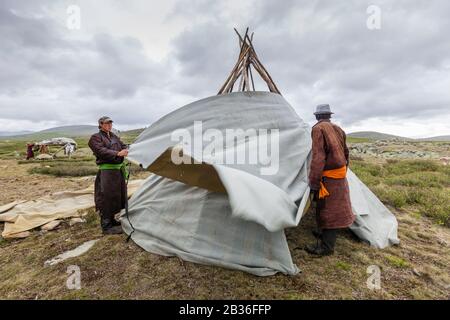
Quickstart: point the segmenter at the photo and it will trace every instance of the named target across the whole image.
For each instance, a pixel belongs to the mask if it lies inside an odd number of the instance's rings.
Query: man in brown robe
[[[315,114],[318,123],[312,127],[312,157],[309,176],[309,184],[316,203],[316,218],[319,231],[313,232],[317,239],[317,244],[306,246],[306,251],[312,254],[320,256],[333,254],[338,230],[349,227],[354,221],[354,216],[351,206],[348,183],[345,176],[349,162],[349,151],[346,144],[346,134],[340,127],[330,121],[331,115],[330,105],[318,105]]]
[[[112,120],[106,116],[98,119],[99,127],[99,132],[92,135],[88,144],[96,157],[96,162],[99,167],[95,182],[95,188],[94,195],[96,210],[100,213],[101,221],[101,227],[104,234],[118,234],[123,232],[119,222],[115,220],[114,216],[124,208],[126,203],[126,183],[125,178],[121,169],[121,163],[123,166],[124,157],[128,155],[127,146],[121,141],[119,137],[112,132]]]
[[[33,144],[35,143],[28,143],[27,146],[27,153],[26,160],[28,160],[34,158],[34,153],[33,149],[35,145]]]

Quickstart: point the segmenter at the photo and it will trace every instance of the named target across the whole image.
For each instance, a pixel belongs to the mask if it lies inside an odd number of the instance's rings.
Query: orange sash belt
[[[335,179],[344,179],[346,176],[347,168],[348,167],[344,166],[336,169],[326,170],[324,170],[322,176]],[[330,194],[322,182],[320,182],[319,199],[322,199],[330,195]]]

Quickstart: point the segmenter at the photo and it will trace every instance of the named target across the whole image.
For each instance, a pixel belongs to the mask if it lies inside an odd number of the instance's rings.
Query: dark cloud
[[[283,94],[305,120],[312,120],[311,111],[316,104],[326,102],[332,105],[340,122],[347,126],[372,118],[417,120],[434,119],[441,114],[450,119],[450,38],[445,30],[450,30],[450,2],[442,0],[432,1],[356,1],[253,1],[247,2],[194,0],[189,2],[175,1],[172,11],[166,17],[167,24],[181,19],[180,32],[171,33],[170,50],[163,62],[153,61],[148,55],[140,39],[132,35],[122,36],[103,31],[73,37],[63,25],[46,14],[51,8],[50,1],[16,1],[4,0],[0,5],[0,119],[26,119],[36,121],[54,121],[61,124],[90,122],[100,114],[108,113],[130,126],[146,124],[181,105],[216,93],[230,72],[238,53],[238,42],[232,27],[237,27],[242,33],[247,25],[255,32],[254,43],[261,60],[271,74]],[[371,31],[366,28],[367,7],[373,3],[382,9],[381,30]],[[127,9],[127,14],[140,7],[135,4]],[[258,89],[267,90],[263,84],[259,83]],[[25,115],[16,110],[26,110]]]
[[[444,88],[450,84],[448,65],[450,56],[450,38],[444,31],[450,29],[450,23],[444,12],[450,12],[450,3],[443,1],[378,1],[382,14],[382,30],[372,31],[366,27],[366,9],[373,1],[347,1],[343,2],[319,1],[289,1],[285,2],[257,1],[245,21],[231,21],[219,16],[186,31],[173,41],[177,57],[184,66],[185,77],[190,77],[196,70],[197,80],[183,89],[189,92],[203,94],[205,85],[218,83],[223,79],[224,69],[230,68],[230,43],[232,23],[239,24],[248,23],[256,33],[254,42],[261,59],[276,81],[281,91],[293,98],[292,103],[302,115],[308,116],[315,103],[330,102],[340,114],[342,122],[348,125],[367,118],[376,117],[416,118],[433,116],[439,113],[449,113],[450,101],[450,92]],[[219,39],[211,48],[204,42],[215,37]],[[194,5],[189,10],[199,12],[201,8]]]
[[[130,37],[117,37],[106,34],[97,34],[85,40],[75,40],[66,38],[63,34],[61,26],[54,24],[50,21],[40,18],[20,16],[12,11],[0,7],[1,25],[0,37],[5,40],[2,45],[7,50],[2,50],[0,54],[0,61],[3,71],[0,77],[0,93],[20,94],[28,88],[52,88],[59,87],[70,88],[80,95],[91,95],[111,99],[133,96],[141,87],[154,86],[162,82],[154,80],[160,78],[163,67],[147,59],[141,44],[137,39]]]

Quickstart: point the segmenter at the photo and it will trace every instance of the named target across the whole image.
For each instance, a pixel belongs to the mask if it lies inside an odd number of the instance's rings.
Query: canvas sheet
[[[168,114],[144,131],[130,148],[129,159],[160,176],[150,177],[130,201],[129,216],[136,230],[132,236],[133,240],[148,251],[166,255],[176,255],[193,262],[217,265],[242,270],[259,275],[267,275],[279,272],[295,275],[299,270],[293,263],[284,235],[284,228],[297,226],[307,206],[309,193],[308,174],[311,146],[310,127],[302,121],[281,95],[265,92],[242,92],[211,97],[197,101]],[[396,236],[397,224],[396,219],[356,177],[350,173],[349,181],[357,222],[352,228],[358,236],[375,246],[382,248],[398,241]],[[253,163],[243,163],[217,162],[217,159],[227,159],[231,153],[240,154],[261,148],[259,137],[264,136],[267,141],[272,141],[267,132],[273,132],[278,131],[278,159]],[[214,157],[205,152],[209,144],[205,143],[197,150],[192,142],[206,140],[205,133],[210,129],[221,134],[223,144],[227,147],[214,153]],[[170,160],[174,150],[184,158],[197,160],[198,164],[175,165]],[[254,129],[257,135],[237,138],[226,135],[229,129],[247,131]],[[181,128],[188,132],[192,141],[174,139],[174,133]],[[124,218],[123,225],[127,233],[132,230]],[[197,128],[201,122],[201,131]]]
[[[94,187],[93,185],[88,188],[76,191],[62,191],[33,200],[28,201],[20,200],[1,206],[0,207],[0,221],[5,223],[4,229],[2,233],[2,237],[7,238],[14,238],[16,234],[36,228],[54,220],[80,216],[80,211],[94,207]],[[130,197],[143,182],[143,180],[133,180],[129,182],[128,191]]]

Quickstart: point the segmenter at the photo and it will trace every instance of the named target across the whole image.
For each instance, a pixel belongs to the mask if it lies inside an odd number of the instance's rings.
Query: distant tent
[[[272,79],[257,57],[247,30],[243,38],[239,35],[241,48],[238,61],[217,95],[191,103],[165,116],[146,129],[131,146],[128,158],[154,173],[130,199],[128,219],[122,214],[122,224],[124,229],[138,245],[151,252],[169,256],[174,255],[188,261],[236,269],[263,276],[280,272],[294,276],[299,270],[292,260],[284,232],[284,228],[297,226],[309,203],[308,170],[311,146],[310,129],[281,95]],[[349,182],[353,186],[351,196],[363,212],[355,229],[357,234],[375,246],[382,247],[398,242],[396,234],[397,226],[395,218],[387,209],[381,213],[385,217],[380,222],[375,215],[380,215],[379,200],[374,197],[367,201],[357,201],[367,199],[368,190],[353,174]],[[253,80],[252,65],[272,92],[255,91]],[[261,146],[275,136],[279,137],[277,143],[270,145],[271,150],[259,159]],[[258,161],[219,161],[237,157],[244,154],[250,158],[250,154],[258,154]],[[193,143],[173,140],[180,128],[186,136],[191,136]],[[174,164],[173,155],[178,155],[185,163]],[[214,155],[211,151],[212,135],[220,141],[214,140]],[[278,152],[278,157],[267,157],[274,154]],[[204,143],[200,147],[196,146],[199,141]]]
[[[70,138],[62,137],[55,137],[57,138],[53,138],[40,141],[35,143],[36,146],[46,145],[49,146],[64,146],[68,144],[70,144],[76,147],[77,145],[76,141]]]
[[[50,158],[54,158],[58,152],[62,151],[68,145],[69,145],[73,146],[73,150],[76,150],[77,146],[77,142],[74,140],[70,138],[62,137],[56,137],[54,138],[47,139],[39,142],[34,143],[34,146],[40,150],[38,151],[42,154],[38,156],[35,158],[39,160],[39,159],[43,160],[50,159],[46,156],[43,155],[45,154],[49,154],[49,146],[55,146],[60,147],[57,151],[53,152],[54,153],[50,155]]]

